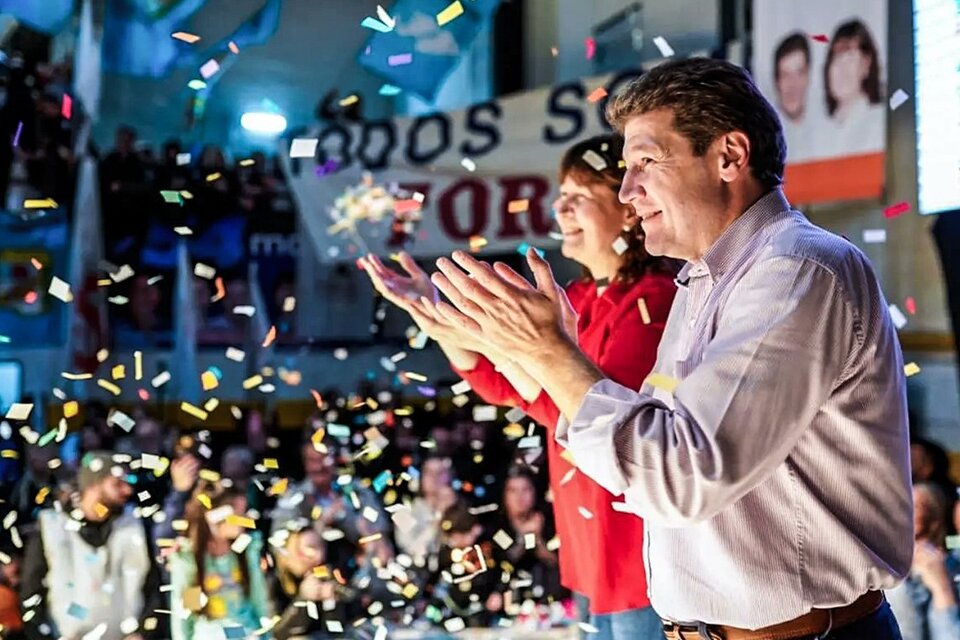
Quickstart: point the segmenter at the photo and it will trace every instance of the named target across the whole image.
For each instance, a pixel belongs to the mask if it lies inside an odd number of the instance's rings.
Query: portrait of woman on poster
[[[832,37],[824,68],[825,96],[828,116],[839,124],[845,124],[863,116],[871,106],[880,104],[882,95],[880,65],[877,48],[871,35],[864,23],[856,18],[840,24]]]

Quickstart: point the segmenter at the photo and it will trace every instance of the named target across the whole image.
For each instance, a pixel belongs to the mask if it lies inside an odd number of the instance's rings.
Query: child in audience
[[[211,637],[235,637],[235,628],[241,628],[243,638],[255,633],[271,615],[266,578],[260,564],[262,541],[261,535],[244,521],[247,508],[246,497],[234,489],[215,485],[200,487],[186,507],[187,538],[170,558],[172,625],[172,640],[191,640]]]

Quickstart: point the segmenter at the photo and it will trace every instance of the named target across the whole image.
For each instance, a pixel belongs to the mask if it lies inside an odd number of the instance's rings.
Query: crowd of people
[[[378,626],[489,626],[501,620],[519,620],[535,628],[568,621],[572,606],[559,583],[556,536],[543,480],[542,449],[516,446],[527,425],[509,439],[503,435],[504,421],[474,421],[468,405],[442,415],[432,405],[410,409],[397,399],[370,409],[375,400],[331,394],[303,431],[275,432],[259,411],[248,412],[236,432],[175,431],[140,407],[128,434],[112,425],[111,409],[92,401],[85,405],[79,430],[38,441],[30,425],[2,423],[10,443],[4,457],[2,575],[0,582],[0,623],[6,638],[170,638],[246,637],[259,630],[279,639],[301,636],[374,637]],[[22,470],[13,454],[18,436],[23,439]]]
[[[259,234],[290,236],[295,232],[295,218],[292,201],[276,159],[258,151],[229,165],[222,149],[212,144],[188,150],[176,139],[166,141],[157,157],[147,145],[140,144],[134,129],[124,125],[117,130],[113,149],[102,158],[99,168],[102,217],[106,259],[115,266],[129,265],[134,273],[127,284],[129,302],[125,313],[117,313],[117,339],[126,344],[157,344],[169,339],[170,313],[178,242],[187,237],[192,260],[215,268],[215,278],[196,278],[196,295],[201,317],[198,340],[202,344],[228,344],[244,338],[244,318],[232,314],[233,307],[250,304],[251,296],[248,267],[252,258],[250,238]],[[264,276],[271,278],[266,311],[272,320],[279,320],[284,298],[293,295],[294,257],[272,257],[277,266]],[[278,323],[281,336],[293,332],[288,318]]]

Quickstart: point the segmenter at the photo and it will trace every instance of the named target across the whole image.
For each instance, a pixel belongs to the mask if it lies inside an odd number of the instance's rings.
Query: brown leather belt
[[[823,633],[829,628],[835,630],[853,623],[877,611],[885,601],[881,591],[869,591],[849,605],[833,609],[815,609],[793,620],[755,630],[742,629],[723,625],[708,625],[707,630],[712,640],[792,640]],[[663,624],[665,637],[669,640],[703,640],[696,625],[680,624],[664,620]]]

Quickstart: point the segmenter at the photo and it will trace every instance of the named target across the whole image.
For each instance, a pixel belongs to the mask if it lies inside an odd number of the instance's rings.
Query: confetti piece
[[[524,533],[524,549],[531,550],[536,548],[536,533]]]
[[[208,280],[213,279],[216,273],[216,269],[213,267],[199,262],[194,265],[194,275]]]
[[[451,386],[451,390],[456,394],[464,394],[470,391],[472,388],[469,382],[465,380],[463,380]]]
[[[294,311],[296,307],[296,298],[292,296],[288,296],[284,298],[282,306],[282,311],[285,313],[290,313]]]
[[[315,138],[296,138],[292,140],[289,154],[291,158],[311,158],[315,156],[317,147],[319,140]]]
[[[118,397],[121,393],[121,389],[116,385],[106,380],[102,379],[98,379],[97,382],[98,386],[108,391],[114,395]]]
[[[557,57],[559,54],[559,49],[555,46],[554,46],[550,49],[552,57]]]
[[[909,98],[909,94],[903,90],[898,88],[889,98],[889,106],[890,110],[895,110],[906,102]]]
[[[182,166],[190,164],[191,160],[191,153],[178,153],[176,156],[176,166]]]
[[[61,112],[62,117],[67,120],[71,119],[72,115],[72,107],[73,101],[71,96],[65,93],[62,97]]]
[[[886,229],[865,229],[863,232],[863,242],[866,244],[874,244],[885,243],[887,239],[887,234]]]
[[[390,84],[384,84],[379,89],[378,94],[384,96],[395,96],[401,93],[401,88]]]
[[[262,346],[264,348],[268,347],[275,341],[277,333],[276,327],[275,325],[270,327],[263,341]]]
[[[464,630],[466,628],[466,624],[464,620],[459,617],[449,619],[444,622],[444,627],[448,633],[457,633]]]
[[[183,199],[179,191],[161,190],[160,194],[165,202],[168,203],[183,205]]]
[[[537,448],[541,446],[540,436],[537,435],[523,437],[517,444],[517,448],[520,449],[533,448]]]
[[[242,554],[252,541],[252,537],[249,534],[243,533],[234,540],[231,546],[231,550],[235,553]]]
[[[234,347],[228,347],[225,353],[225,357],[230,360],[237,362],[242,362],[245,357],[245,352],[241,350]]]
[[[219,380],[213,372],[208,370],[209,371],[204,371],[201,375],[201,379],[202,389],[205,391],[209,391],[216,388],[219,384]]]
[[[201,77],[205,80],[207,80],[217,73],[220,69],[219,63],[214,59],[210,59],[201,66],[199,70]]]
[[[500,529],[495,533],[493,537],[493,541],[504,550],[509,549],[513,545],[514,541],[512,537],[508,533],[502,529]]]
[[[586,633],[591,634],[595,634],[599,633],[599,629],[593,625],[587,622],[579,622],[578,625],[579,628]]]
[[[253,317],[256,311],[255,307],[248,305],[238,305],[233,308],[233,313],[236,315],[244,315],[248,317]]]
[[[361,23],[361,27],[367,28],[382,33],[388,33],[392,31],[392,27],[391,27],[372,17],[367,16]]]
[[[514,214],[528,211],[529,207],[529,199],[521,199],[519,200],[515,200],[508,202],[508,213]]]
[[[110,279],[115,283],[119,283],[135,275],[135,271],[128,264],[124,264],[114,273],[109,274]]]
[[[488,244],[488,240],[481,236],[471,236],[469,239],[469,247],[471,251],[477,251]]]
[[[88,609],[85,607],[75,602],[71,602],[68,608],[67,613],[68,616],[81,620],[86,620],[88,613]]]
[[[568,470],[560,480],[560,485],[563,486],[569,482],[573,478],[576,473],[577,469],[575,467]]]
[[[171,378],[171,374],[167,371],[163,371],[155,376],[151,381],[151,385],[155,388],[158,388],[169,381]]]
[[[638,299],[638,304],[639,310],[643,324],[650,324],[651,320],[647,306],[644,299],[642,297]]]
[[[825,43],[829,43],[829,37],[825,34],[809,34],[810,38],[818,42]]]
[[[905,301],[905,306],[909,314],[915,315],[917,311],[916,300],[912,297],[907,297]]]
[[[358,102],[359,102],[359,98],[356,94],[352,94],[344,98],[339,101],[339,105],[343,107],[349,106]]]
[[[413,57],[411,53],[405,53],[401,54],[396,54],[388,56],[388,66],[399,66],[406,65],[412,63]]]
[[[238,46],[234,41],[230,41],[228,44],[229,49],[233,54],[237,55],[241,52]]]
[[[334,350],[333,354],[335,358],[340,361],[345,361],[348,357],[348,350],[344,348],[338,348]]]
[[[914,362],[910,362],[904,366],[904,373],[906,377],[910,377],[917,374],[921,371],[920,367]]]
[[[653,43],[658,49],[661,54],[664,58],[668,58],[674,55],[676,53],[664,37],[660,36],[653,37]]]
[[[32,265],[37,271],[42,270],[42,264],[37,258],[33,257],[32,256],[30,260]]]
[[[585,48],[586,59],[591,61],[594,57],[596,52],[596,42],[593,37],[589,37],[584,40]]]
[[[103,363],[109,356],[109,351],[105,348],[99,350],[96,354],[96,358],[98,362]]]
[[[377,14],[380,20],[391,29],[395,27],[396,21],[382,6],[378,4],[377,7]]]
[[[63,405],[63,414],[65,418],[71,418],[76,416],[79,412],[79,403],[76,401],[69,401]]]
[[[205,177],[206,182],[213,182],[221,178],[223,174],[219,172],[215,172],[206,176],[206,179]]]
[[[48,290],[49,294],[65,303],[69,303],[74,299],[69,284],[55,276],[51,280]]]
[[[888,307],[891,319],[898,330],[903,328],[909,321],[896,304],[889,304]]]
[[[672,393],[680,383],[680,380],[655,372],[648,375],[643,384],[648,384],[656,388]]]
[[[27,420],[34,405],[33,403],[12,403],[6,414],[5,418],[8,420],[14,420],[23,421]]]
[[[263,376],[257,374],[250,377],[243,381],[242,385],[245,390],[249,390],[263,383]]]
[[[497,416],[497,407],[492,405],[478,405],[473,407],[473,422],[484,422],[495,421]]]
[[[134,351],[134,376],[135,380],[141,380],[143,376],[142,361],[142,352],[138,350],[139,351]]]
[[[602,87],[598,87],[592,92],[587,96],[587,101],[591,103],[596,103],[600,101],[609,94],[606,89]]]
[[[534,248],[528,243],[524,242],[519,245],[517,249],[518,254],[525,256],[529,253],[530,249],[533,248],[542,259],[545,254],[543,250],[538,248]]]
[[[884,210],[884,216],[887,218],[894,218],[909,211],[911,207],[908,202],[904,201],[887,207]]]
[[[439,26],[444,26],[464,13],[464,9],[460,1],[461,0],[455,0],[439,13],[436,15],[436,19]]]
[[[52,198],[45,198],[43,199],[26,199],[23,206],[27,209],[36,209],[51,208],[55,209],[59,206]]]
[[[61,372],[61,376],[66,379],[74,381],[85,380],[92,379],[93,375],[89,373],[80,373],[76,374],[69,372]]]
[[[202,39],[198,36],[187,32],[176,32],[170,35],[172,38],[180,40],[189,44],[193,44]]]
[[[612,247],[617,255],[621,255],[626,252],[629,246],[626,240],[622,237],[618,236],[616,240],[613,242]]]
[[[187,85],[190,89],[198,91],[206,88],[207,84],[203,81],[198,79],[194,79],[189,81]]]
[[[226,523],[250,529],[256,529],[256,522],[251,518],[237,515],[230,515],[226,517]]]
[[[181,411],[201,420],[206,420],[208,416],[208,413],[202,409],[191,404],[183,400],[180,405]]]
[[[420,210],[422,207],[422,203],[414,199],[404,199],[395,201],[394,206],[394,212],[398,214],[404,214]]]
[[[580,157],[596,171],[603,171],[608,165],[605,159],[592,149],[588,149]]]
[[[19,121],[13,140],[12,144],[14,148],[18,147],[20,138],[23,128],[23,122]]]
[[[578,506],[578,510],[582,517],[586,519],[592,519],[593,515],[591,511],[582,506]]]
[[[111,377],[115,380],[121,379],[125,378],[125,365],[120,364],[113,366],[111,373]]]
[[[118,426],[119,427],[128,433],[132,430],[135,425],[135,420],[123,412],[115,409],[110,411],[106,421],[108,425]]]

